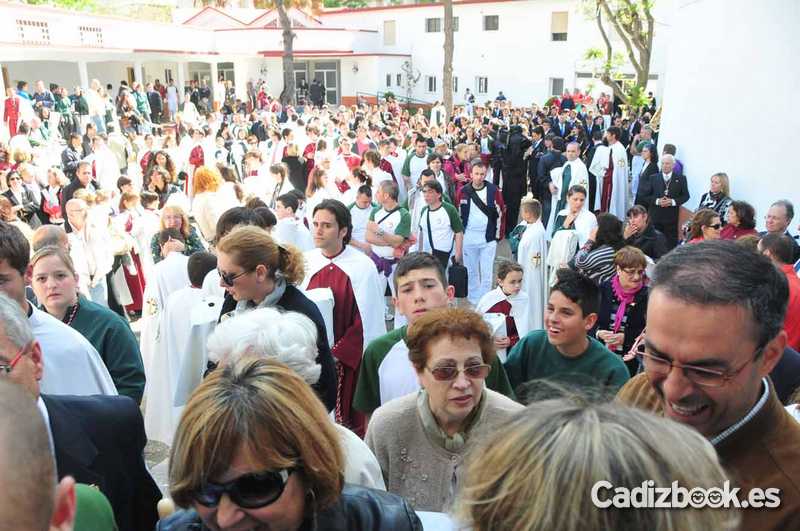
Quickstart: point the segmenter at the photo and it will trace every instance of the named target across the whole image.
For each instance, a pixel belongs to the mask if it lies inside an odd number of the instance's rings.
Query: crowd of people
[[[800,276],[800,246],[790,233],[795,208],[789,199],[775,198],[758,233],[754,206],[734,195],[735,179],[717,172],[696,204],[689,195],[690,176],[675,147],[658,139],[658,110],[620,108],[604,93],[595,100],[577,90],[542,105],[516,106],[502,94],[483,105],[470,93],[449,117],[441,105],[411,111],[392,100],[337,107],[324,104],[325,88],[312,83],[298,106],[280,104],[261,81],[248,83],[246,100],[239,100],[231,83],[121,83],[117,89],[94,80],[84,90],[19,82],[5,100],[7,141],[0,145],[0,374],[0,475],[2,515],[14,515],[13,529],[226,529],[339,530],[347,529],[604,530],[800,529]],[[617,487],[741,488],[779,489],[779,505],[639,509],[597,502],[597,482]],[[169,445],[168,485],[157,485],[142,455],[148,439]]]

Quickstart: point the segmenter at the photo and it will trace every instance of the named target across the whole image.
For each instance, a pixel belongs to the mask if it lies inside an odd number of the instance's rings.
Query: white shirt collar
[[[49,413],[43,400],[40,395],[37,400],[37,406],[43,418],[48,434],[50,445],[51,452],[54,456],[54,441],[50,424],[49,419]]]
[[[661,172],[664,178],[665,182],[666,181],[670,180],[672,176],[672,172],[668,173],[669,174]]]
[[[770,396],[770,385],[766,378],[762,379],[762,383],[764,390],[760,398],[753,407],[743,418],[722,432],[711,439],[711,444],[716,447],[717,446],[748,422],[763,408]]]

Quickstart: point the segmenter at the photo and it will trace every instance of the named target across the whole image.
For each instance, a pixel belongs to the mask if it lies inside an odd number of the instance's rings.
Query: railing
[[[400,105],[423,106],[431,106],[432,102],[409,97],[392,92],[395,98]],[[386,95],[389,92],[379,91],[377,93],[361,92],[359,90],[356,94],[357,99],[370,98],[375,98],[379,101],[384,100]]]

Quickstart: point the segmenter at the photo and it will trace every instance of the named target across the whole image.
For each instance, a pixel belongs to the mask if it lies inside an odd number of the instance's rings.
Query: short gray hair
[[[3,293],[0,293],[0,330],[8,339],[13,344],[18,348],[23,348],[34,340],[34,336],[29,321],[17,302],[13,300]]]
[[[247,355],[253,355],[275,359],[285,364],[311,385],[318,382],[321,372],[321,366],[315,362],[318,354],[316,325],[307,317],[297,312],[281,312],[273,308],[259,308],[220,322],[206,342],[210,359],[225,365]]]

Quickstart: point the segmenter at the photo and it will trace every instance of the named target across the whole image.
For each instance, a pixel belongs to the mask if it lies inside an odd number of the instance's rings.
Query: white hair
[[[4,294],[0,292],[0,332],[6,336],[8,340],[18,348],[23,348],[34,340],[34,336],[29,321],[17,302],[13,300]]]
[[[322,367],[315,361],[318,354],[316,325],[307,317],[297,312],[282,312],[272,308],[259,308],[236,316],[221,322],[208,339],[207,344],[209,359],[224,364],[236,360],[245,355],[254,355],[273,358],[285,364],[299,375],[308,383],[314,385],[319,379]]]
[[[663,154],[661,158],[662,162],[666,160],[668,160],[674,163],[675,161],[675,159],[673,155],[669,154]]]

